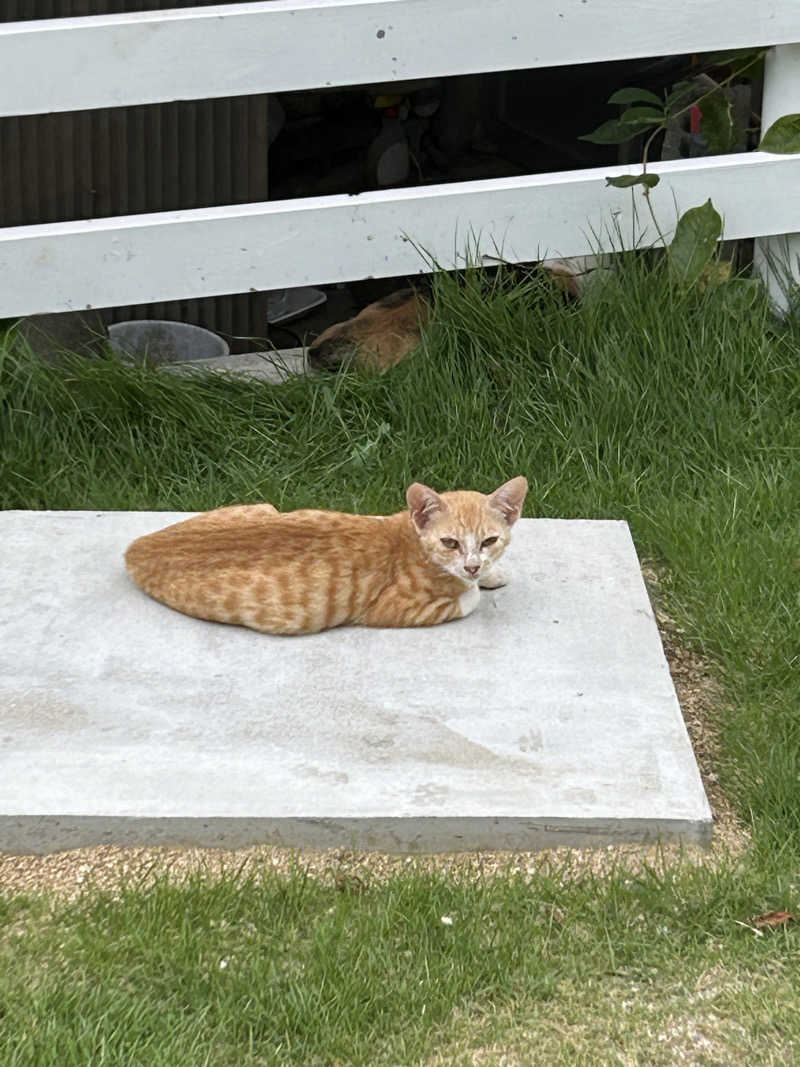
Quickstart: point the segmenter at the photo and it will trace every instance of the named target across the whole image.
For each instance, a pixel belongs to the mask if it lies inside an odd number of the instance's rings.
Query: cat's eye
[[[481,547],[486,548],[491,546],[495,544],[498,540],[498,536],[494,536],[487,538],[482,542]]]
[[[442,545],[449,549],[454,550],[459,548],[459,543],[456,539],[444,537],[445,538],[440,538]]]

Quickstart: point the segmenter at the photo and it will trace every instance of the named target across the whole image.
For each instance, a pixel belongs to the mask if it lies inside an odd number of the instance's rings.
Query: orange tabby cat
[[[174,609],[202,619],[242,625],[273,634],[307,634],[348,623],[380,627],[431,625],[465,617],[477,608],[480,588],[497,588],[506,580],[496,563],[510,540],[510,528],[519,517],[527,489],[527,479],[517,476],[488,496],[470,491],[439,493],[416,482],[407,491],[408,510],[389,516],[366,516],[310,510],[280,513],[269,504],[222,507],[135,540],[126,552],[127,572],[146,593]]]

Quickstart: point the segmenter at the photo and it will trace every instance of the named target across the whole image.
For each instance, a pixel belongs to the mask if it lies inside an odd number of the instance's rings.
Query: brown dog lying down
[[[355,317],[329,327],[313,342],[308,351],[308,363],[314,369],[333,369],[343,363],[351,361],[359,369],[382,373],[405,358],[420,341],[422,325],[429,319],[430,306],[416,289],[406,288],[395,292],[367,306]]]
[[[365,307],[358,315],[329,327],[313,342],[308,351],[308,364],[315,369],[333,369],[347,361],[362,370],[382,373],[405,358],[420,341],[422,328],[430,317],[430,306],[422,294],[413,288],[403,288]],[[570,298],[580,297],[585,279],[591,271],[601,264],[601,258],[594,256],[543,260],[539,266],[549,273],[558,287]]]

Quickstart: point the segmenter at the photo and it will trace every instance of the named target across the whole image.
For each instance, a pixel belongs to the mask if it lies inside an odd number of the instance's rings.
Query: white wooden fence
[[[765,75],[764,126],[783,113],[800,111],[800,0],[504,0],[270,0],[226,6],[0,24],[0,116],[359,84],[744,47],[770,46]],[[633,172],[635,167],[617,167],[415,188],[0,229],[0,317],[198,297],[423,272],[427,266],[419,247],[446,269],[462,265],[466,251],[480,250],[516,261],[585,254],[612,243],[654,240],[637,194],[605,187],[605,175]],[[662,180],[652,198],[663,230],[672,229],[678,212],[711,198],[724,218],[724,238],[760,237],[760,262],[779,252],[791,266],[800,252],[800,157],[754,153],[653,164]]]

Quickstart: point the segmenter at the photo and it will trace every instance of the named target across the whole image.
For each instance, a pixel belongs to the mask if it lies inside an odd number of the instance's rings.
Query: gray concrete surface
[[[216,372],[228,376],[263,381],[274,384],[279,384],[291,377],[307,373],[306,355],[304,347],[272,351],[254,352],[214,357],[195,361],[184,361],[177,363],[163,364],[160,369],[172,373],[183,374]]]
[[[310,637],[280,638],[183,617],[148,598],[128,581],[121,556],[130,539],[180,518],[168,513],[8,512],[0,514],[0,850],[42,852],[95,843],[241,845],[254,842],[414,851],[529,848],[677,838],[707,843],[712,821],[627,528],[621,522],[521,520],[506,558],[513,577],[507,588],[483,592],[478,610],[465,620],[429,629],[388,631],[345,628]]]

